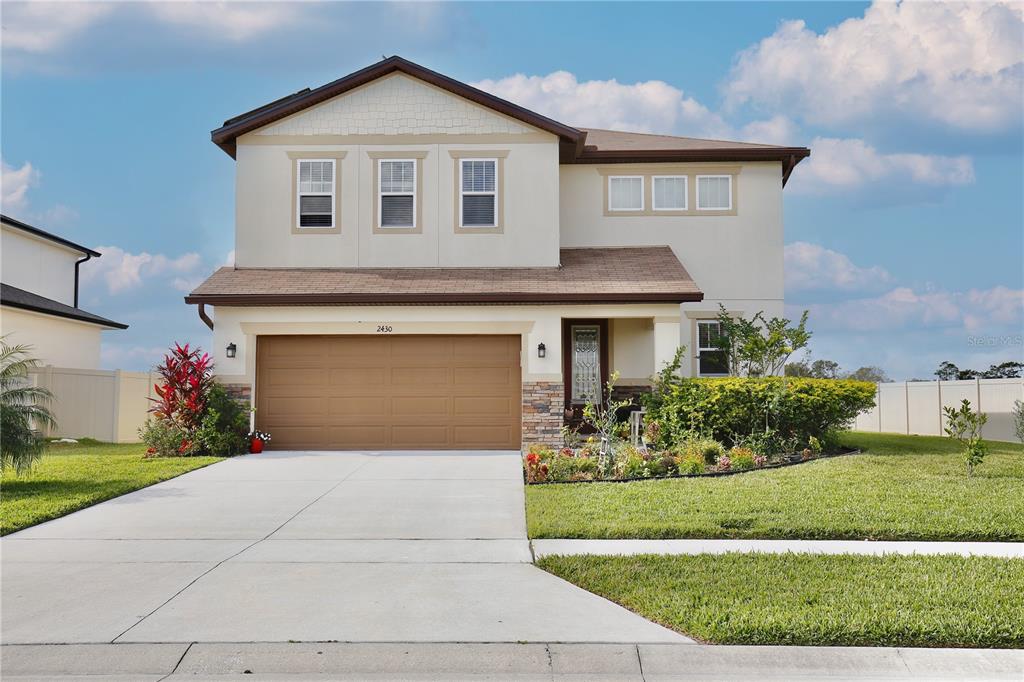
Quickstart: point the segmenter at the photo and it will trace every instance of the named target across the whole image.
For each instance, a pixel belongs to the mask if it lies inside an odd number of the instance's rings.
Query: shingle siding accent
[[[344,94],[282,121],[269,125],[258,131],[256,135],[368,135],[437,134],[520,134],[532,132],[527,126],[406,76],[398,75],[384,78],[370,85]]]
[[[563,440],[561,432],[564,421],[564,384],[560,382],[522,382],[522,442],[524,449],[534,443],[554,447],[561,446]]]

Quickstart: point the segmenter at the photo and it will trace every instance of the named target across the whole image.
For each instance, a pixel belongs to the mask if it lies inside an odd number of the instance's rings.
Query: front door
[[[608,322],[604,319],[568,319],[563,321],[563,368],[565,383],[565,403],[570,420],[578,418],[584,405],[589,402],[599,402],[603,399],[608,378]]]

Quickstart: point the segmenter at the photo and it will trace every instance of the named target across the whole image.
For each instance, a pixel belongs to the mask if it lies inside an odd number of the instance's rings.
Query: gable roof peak
[[[395,55],[314,89],[306,88],[225,121],[223,125],[210,133],[212,141],[234,158],[236,150],[236,139],[240,136],[393,73],[399,72],[428,83],[470,101],[558,136],[565,145],[571,145],[575,152],[582,151],[586,133],[444,75]]]

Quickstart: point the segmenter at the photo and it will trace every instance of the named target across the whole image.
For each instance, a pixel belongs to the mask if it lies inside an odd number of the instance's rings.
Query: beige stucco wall
[[[783,297],[783,241],[781,163],[765,162],[740,164],[671,164],[676,168],[699,168],[702,173],[715,169],[740,167],[734,190],[736,215],[636,216],[620,215],[606,216],[604,209],[604,178],[597,165],[561,165],[560,225],[562,246],[669,245],[709,300],[761,299],[780,302]],[[631,165],[615,166],[616,172],[624,175],[664,171],[658,164]]]
[[[612,370],[618,369],[622,377],[640,380],[647,378],[674,354],[680,331],[679,308],[672,304],[648,304],[644,305],[514,306],[395,306],[373,307],[347,306],[271,307],[215,307],[214,312],[215,327],[213,344],[217,375],[227,382],[252,383],[255,376],[255,346],[258,335],[285,334],[377,334],[378,325],[391,327],[391,335],[414,334],[520,334],[523,338],[523,381],[562,381],[562,318],[614,318],[612,325]],[[226,358],[223,350],[230,343],[236,344],[237,351],[235,359]],[[537,347],[542,342],[546,347],[546,358],[537,358]]]
[[[24,344],[32,346],[31,354],[43,365],[83,369],[97,369],[100,363],[101,328],[95,325],[3,306],[0,310],[0,333],[8,344]]]
[[[21,230],[3,225],[0,229],[0,276],[4,283],[68,305],[74,304],[74,263],[85,255],[54,242],[34,236]]]
[[[340,267],[553,266],[558,264],[559,174],[557,137],[401,74],[380,80],[238,138],[236,162],[236,264],[241,267]],[[293,229],[294,156],[304,153],[339,153],[336,187],[340,193],[337,233]],[[488,229],[468,234],[456,228],[457,209],[456,158],[460,153],[489,158],[500,157],[499,204],[503,207],[500,234]],[[422,193],[416,197],[421,220],[414,233],[375,228],[378,195],[374,180],[377,155],[417,157]]]

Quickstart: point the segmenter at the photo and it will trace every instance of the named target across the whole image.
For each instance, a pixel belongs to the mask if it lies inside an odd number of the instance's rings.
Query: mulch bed
[[[605,482],[620,483],[643,481],[706,477],[718,477],[742,474],[794,466],[822,460],[852,455],[861,454],[861,450],[851,448],[828,454],[819,455],[806,460],[798,453],[786,456],[784,460],[763,466],[746,469],[707,472],[698,474],[677,474],[665,476],[649,477],[614,478],[567,481],[546,481],[530,482],[526,481],[526,470],[523,471],[524,481],[527,485],[553,485],[587,483],[601,483]]]

